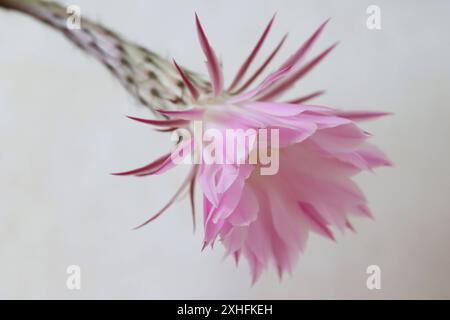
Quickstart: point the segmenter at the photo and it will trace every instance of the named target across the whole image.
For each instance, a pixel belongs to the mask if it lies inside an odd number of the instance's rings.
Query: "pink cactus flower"
[[[352,181],[352,177],[361,171],[392,164],[377,147],[368,143],[369,134],[358,127],[357,122],[377,118],[388,114],[383,112],[348,112],[305,103],[323,92],[316,92],[288,102],[278,102],[279,97],[310,71],[333,50],[334,44],[312,59],[303,64],[304,58],[329,21],[324,22],[297,51],[258,85],[249,90],[254,81],[266,68],[285,42],[286,37],[282,38],[269,56],[255,72],[244,81],[244,77],[272,27],[274,16],[270,21],[257,43],[228,88],[224,88],[221,65],[205,34],[197,16],[196,23],[200,44],[206,57],[212,88],[207,92],[196,87],[187,74],[173,61],[190,94],[189,107],[172,111],[158,110],[168,119],[162,120],[132,119],[155,126],[164,131],[177,132],[181,129],[192,133],[194,121],[200,121],[205,128],[214,128],[222,133],[226,129],[276,129],[278,133],[277,151],[279,160],[279,168],[275,174],[263,175],[260,170],[264,164],[243,162],[235,163],[193,163],[191,171],[174,195],[164,207],[139,227],[143,226],[161,215],[185,190],[189,191],[195,227],[195,215],[194,190],[198,181],[203,195],[204,246],[212,246],[217,239],[224,245],[227,254],[232,255],[237,263],[242,255],[249,263],[253,283],[257,280],[266,266],[273,265],[281,278],[283,272],[292,272],[300,253],[304,251],[310,230],[334,241],[332,229],[343,231],[353,228],[350,222],[350,216],[371,217],[366,199],[356,184]],[[193,138],[181,135],[175,151],[166,154],[142,168],[117,174],[141,176],[161,174],[178,164],[173,160],[176,153],[192,154],[199,145]],[[239,151],[245,159],[251,156],[256,144],[250,144]],[[224,149],[225,157],[232,151]]]

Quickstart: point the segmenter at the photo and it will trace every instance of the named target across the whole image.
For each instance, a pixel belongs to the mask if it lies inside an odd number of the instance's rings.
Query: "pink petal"
[[[388,159],[384,152],[382,151],[377,147],[371,144],[367,143],[364,143],[359,149],[358,147],[357,153],[366,161],[367,165],[370,169],[380,166],[393,166],[392,162]]]
[[[363,204],[357,206],[357,212],[363,216],[373,219],[373,216],[370,210],[367,205]]]
[[[239,168],[238,168],[234,165],[229,165],[225,164],[220,166],[223,168],[221,168],[219,177],[217,182],[216,187],[217,192],[222,193],[224,193],[236,180],[239,176]]]
[[[154,170],[148,172],[144,172],[136,174],[138,177],[145,176],[165,173],[170,169],[174,167],[178,164],[174,159],[180,160],[180,152],[182,157],[186,157],[193,149],[193,140],[187,140],[182,142],[178,145],[177,145],[174,151],[170,155],[159,167]]]
[[[197,172],[196,174],[197,169],[195,169],[195,171],[193,174],[189,187],[189,195],[191,207],[192,218],[193,224],[193,229],[195,233],[196,225],[196,217],[195,198],[195,187]]]
[[[249,263],[252,277],[252,284],[253,286],[260,277],[264,268],[264,264],[260,262],[255,254],[250,250],[246,250],[245,254]]]
[[[349,227],[347,228],[354,232],[356,232],[355,228],[353,226],[350,222],[350,221],[347,220],[346,222],[346,226]]]
[[[236,266],[238,266],[240,258],[241,251],[239,250],[238,250],[234,252],[233,255],[235,262]]]
[[[341,152],[346,151],[353,150],[364,143],[367,139],[370,136],[362,130],[353,123],[351,123],[331,128],[323,129],[317,132],[311,139],[316,145],[325,150],[331,152]]]
[[[204,242],[208,245],[213,245],[214,242],[218,235],[221,231],[223,226],[226,222],[225,220],[219,220],[216,222],[212,222],[214,221],[210,220],[205,223],[204,232]]]
[[[228,104],[232,104],[242,102],[250,99],[256,96],[267,89],[271,87],[273,83],[274,83],[278,80],[283,77],[289,72],[289,68],[284,68],[286,69],[281,69],[271,74],[267,77],[265,79],[261,84],[254,89],[251,90],[245,93],[237,95],[227,101]]]
[[[277,85],[268,92],[257,99],[261,101],[268,100],[273,100],[277,96],[284,92],[284,91],[288,89],[297,81],[305,75],[310,71],[322,60],[336,47],[337,43],[335,43],[303,67],[301,68],[279,84]]]
[[[298,119],[302,121],[311,122],[317,125],[318,129],[332,128],[351,123],[351,121],[345,118],[335,116],[325,115],[318,113],[307,111],[292,119],[288,119],[287,122],[291,121],[294,122]]]
[[[194,100],[197,100],[199,95],[199,92],[183,71],[176,62],[174,59],[173,62],[183,81],[187,87],[190,92],[190,93]]]
[[[252,222],[256,220],[259,209],[258,199],[250,186],[244,186],[244,188],[242,191],[242,195],[236,209],[230,216],[228,220],[232,225],[237,226],[249,226]]]
[[[234,211],[238,204],[242,195],[244,185],[244,181],[238,178],[230,187],[221,197],[218,206],[215,208],[213,210],[210,217],[213,223],[217,223],[220,220],[224,220]]]
[[[152,125],[159,126],[180,126],[185,125],[189,123],[189,121],[177,119],[167,120],[162,120],[144,119],[130,116],[126,116],[130,119],[140,122]]]
[[[311,204],[303,202],[299,202],[299,205],[302,210],[303,213],[311,220],[313,227],[314,230],[320,234],[327,237],[332,240],[335,241],[335,239],[331,231],[328,227],[326,221],[320,214]]]
[[[319,27],[302,46],[280,67],[283,68],[287,68],[285,67],[291,68],[300,62],[301,60],[306,54],[312,46],[322,32],[325,27],[330,20],[331,19],[327,19],[326,21],[322,23]]]
[[[282,240],[291,247],[297,250],[303,251],[305,247],[308,236],[308,224],[305,216],[298,213],[298,205],[294,202],[289,200],[290,196],[287,189],[285,180],[275,180],[267,192],[269,196],[270,210],[273,212],[271,216],[274,228],[277,233]]]
[[[264,62],[263,63],[254,73],[241,87],[234,92],[232,93],[236,95],[239,94],[248,88],[256,79],[266,68],[270,63],[276,55],[283,45],[287,37],[287,34],[286,34]]]
[[[204,217],[204,221],[208,220],[206,219],[208,218],[213,206],[212,205],[212,204],[204,194],[203,197],[203,207]]]
[[[287,127],[283,127],[277,128],[279,131],[279,146],[280,148],[299,143],[303,141],[313,135],[317,131],[317,127],[314,123],[308,122],[301,122],[296,122],[297,126],[295,129]]]
[[[170,159],[170,153],[167,153],[149,164],[143,167],[128,171],[119,173],[112,173],[112,175],[124,176],[127,175],[135,175],[145,173],[153,172],[155,171],[163,165],[167,160],[168,159]]]
[[[240,251],[244,244],[247,236],[247,232],[248,228],[244,227],[233,227],[232,229],[223,236],[222,241],[224,245],[226,248],[228,254],[233,252]]]
[[[219,165],[215,164],[205,165],[201,166],[199,177],[199,181],[203,192],[205,196],[209,201],[213,207],[217,207],[219,202],[218,192],[217,191],[215,181],[216,181],[216,177],[220,169],[221,169]]]
[[[300,104],[305,102],[322,95],[326,92],[324,91],[317,91],[299,98],[294,99],[287,102],[287,103],[294,104]]]
[[[181,110],[166,110],[155,108],[155,110],[164,115],[168,116],[173,119],[190,120],[197,120],[202,118],[203,114],[205,111],[205,109],[197,108],[192,108]]]
[[[271,28],[276,15],[277,14],[274,14],[254,48],[237,73],[228,90],[230,92],[236,87],[239,82],[243,77],[254,59],[259,51],[267,36]]]
[[[255,111],[263,112],[272,115],[287,117],[294,116],[309,109],[300,105],[290,104],[271,102],[253,102],[245,105],[245,108]]]
[[[223,87],[223,78],[222,71],[217,58],[205,34],[198,17],[195,13],[196,24],[198,33],[199,40],[203,51],[207,59],[207,65],[211,80],[213,85],[213,89],[216,96],[221,94]]]
[[[349,119],[355,121],[360,121],[371,120],[380,117],[390,115],[392,114],[388,112],[368,111],[341,111],[337,110],[335,114],[338,116]]]
[[[276,71],[270,75],[269,74],[269,78],[275,79],[270,82],[269,86],[283,77],[288,74],[291,69],[295,67],[301,59],[308,51],[320,34],[330,19],[324,22],[306,42],[298,49],[296,53],[292,56]],[[259,88],[258,93],[263,92],[266,88]],[[259,99],[262,100],[270,100],[268,99]],[[243,90],[242,87],[239,92]],[[251,95],[254,96],[255,94]]]

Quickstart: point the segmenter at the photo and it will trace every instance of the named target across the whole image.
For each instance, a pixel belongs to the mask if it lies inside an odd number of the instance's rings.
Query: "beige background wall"
[[[193,14],[198,12],[216,50],[223,59],[227,80],[233,75],[273,12],[278,11],[278,19],[264,53],[286,32],[290,32],[288,44],[281,53],[283,58],[300,43],[327,17],[334,17],[315,52],[338,39],[341,45],[319,68],[297,86],[299,94],[318,89],[327,89],[327,95],[318,99],[318,103],[349,109],[378,109],[394,112],[394,116],[363,126],[375,136],[373,140],[390,155],[396,167],[358,176],[358,180],[369,198],[376,220],[356,220],[357,234],[338,235],[338,244],[313,236],[293,275],[280,282],[271,270],[252,288],[245,263],[236,269],[231,260],[222,261],[222,249],[200,253],[201,232],[192,235],[188,200],[177,203],[164,217],[137,232],[130,229],[161,207],[185,173],[183,167],[160,177],[138,179],[109,176],[110,172],[138,166],[155,157],[168,148],[169,138],[126,119],[124,114],[146,115],[100,65],[75,49],[64,38],[29,18],[0,10],[0,298],[396,298],[450,298],[450,203],[449,137],[450,133],[450,45],[448,41],[450,1],[255,1],[206,0],[198,1],[144,1],[74,0],[84,14],[102,21],[128,37],[205,74],[203,59],[196,37]],[[82,291],[66,290],[66,267],[72,263],[82,267]],[[366,7],[371,4],[380,5],[382,15],[382,29],[374,32],[366,28]],[[382,290],[369,291],[366,287],[366,266],[378,264],[382,271]]]

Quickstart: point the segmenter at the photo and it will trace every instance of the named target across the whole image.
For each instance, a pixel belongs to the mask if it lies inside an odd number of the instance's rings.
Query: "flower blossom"
[[[206,63],[211,81],[211,90],[200,90],[178,64],[174,61],[188,94],[188,107],[175,110],[158,109],[166,119],[160,120],[129,118],[158,127],[160,131],[175,132],[179,138],[176,150],[168,153],[141,168],[116,174],[142,176],[161,174],[175,166],[174,154],[182,151],[185,155],[194,153],[199,144],[193,137],[179,132],[192,132],[194,122],[201,122],[205,128],[223,132],[227,129],[241,130],[253,132],[253,138],[258,138],[260,129],[277,130],[278,139],[276,144],[269,143],[265,145],[276,149],[279,165],[275,174],[262,174],[261,169],[264,165],[258,161],[252,163],[248,161],[214,163],[194,162],[191,171],[173,196],[163,208],[140,226],[144,226],[158,217],[170,207],[184,191],[189,190],[192,211],[195,227],[195,188],[198,184],[202,191],[203,205],[204,247],[211,246],[218,240],[224,245],[227,255],[233,256],[237,264],[242,256],[248,261],[254,283],[269,264],[275,267],[280,277],[287,271],[291,273],[300,255],[305,249],[308,236],[311,231],[334,241],[333,229],[344,231],[353,228],[350,221],[351,216],[371,217],[366,198],[352,179],[358,172],[392,164],[377,147],[366,142],[370,136],[357,125],[360,121],[374,119],[388,114],[383,112],[356,111],[343,111],[328,107],[305,103],[323,92],[319,91],[287,102],[278,102],[281,96],[328,55],[337,44],[332,45],[310,60],[304,62],[306,56],[326,25],[326,21],[280,66],[266,76],[260,84],[251,88],[254,82],[265,70],[284,44],[286,35],[251,76],[244,79],[272,26],[275,15],[270,21],[253,49],[228,87],[224,86],[222,67],[196,15],[196,24],[200,45],[207,59]],[[239,151],[243,158],[248,160],[259,144],[254,140]],[[223,151],[226,158],[232,150],[224,147]]]

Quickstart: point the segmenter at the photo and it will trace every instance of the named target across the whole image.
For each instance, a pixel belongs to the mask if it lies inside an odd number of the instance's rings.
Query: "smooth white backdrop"
[[[65,38],[30,18],[0,10],[0,298],[224,298],[369,298],[450,298],[450,211],[449,126],[450,112],[450,46],[448,40],[450,1],[298,1],[216,0],[212,1],[74,0],[66,3],[80,5],[83,14],[106,24],[129,38],[206,75],[201,50],[197,42],[193,12],[198,12],[210,39],[224,63],[226,79],[230,80],[274,12],[278,12],[276,24],[263,51],[267,53],[285,32],[289,31],[288,43],[277,61],[289,54],[326,18],[333,17],[314,53],[339,39],[341,44],[316,70],[298,84],[294,97],[321,88],[328,92],[315,102],[339,108],[386,110],[396,115],[362,126],[374,135],[373,141],[388,153],[396,166],[359,176],[358,181],[367,195],[376,220],[354,220],[357,234],[338,235],[337,244],[313,235],[293,274],[280,281],[271,269],[252,287],[245,262],[237,270],[230,258],[222,262],[223,249],[201,251],[201,228],[193,236],[188,199],[176,204],[161,218],[139,231],[131,231],[132,227],[146,219],[164,204],[187,171],[183,167],[161,176],[142,179],[110,176],[110,172],[136,167],[149,161],[170,147],[169,137],[126,119],[125,115],[147,116],[148,112],[137,105],[102,66],[72,46]],[[82,268],[82,290],[73,292],[66,288],[66,267],[74,263]],[[374,32],[366,28],[366,9],[371,3],[381,7],[382,29]],[[381,290],[366,289],[366,267],[372,264],[379,265],[382,271]]]

